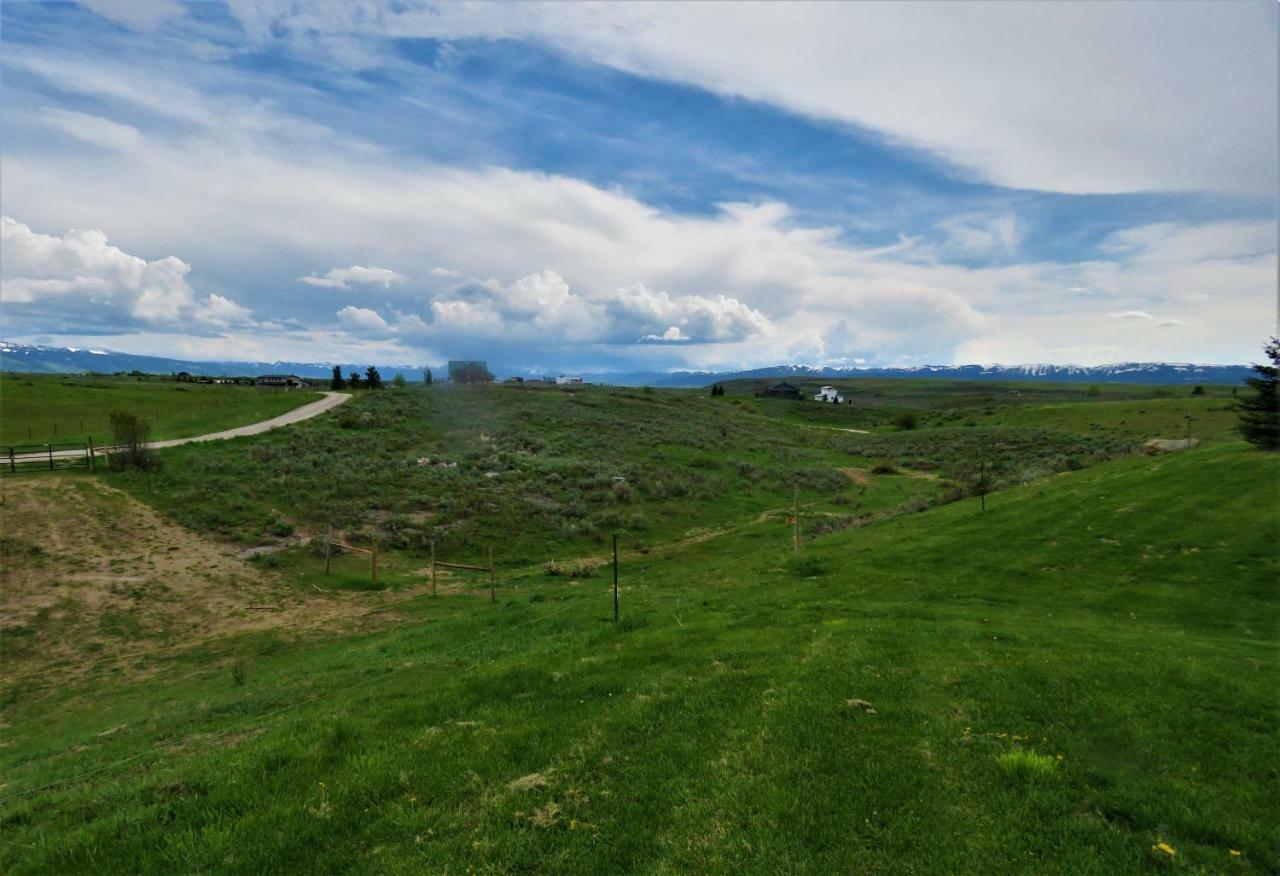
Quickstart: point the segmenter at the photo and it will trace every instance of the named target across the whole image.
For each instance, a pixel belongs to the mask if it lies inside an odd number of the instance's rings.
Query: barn
[[[765,391],[765,395],[769,397],[784,398],[794,400],[799,400],[801,396],[799,388],[787,382],[781,382],[769,388]]]

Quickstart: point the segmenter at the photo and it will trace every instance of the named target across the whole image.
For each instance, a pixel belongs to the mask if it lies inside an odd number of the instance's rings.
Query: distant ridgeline
[[[712,383],[743,379],[835,380],[860,378],[932,378],[966,380],[1040,381],[1090,383],[1207,384],[1239,384],[1250,372],[1249,366],[1153,363],[1127,363],[1095,366],[1053,365],[996,365],[920,366],[905,368],[822,368],[800,365],[784,365],[734,372],[607,372],[581,375],[587,382],[617,385],[671,387],[701,387]],[[0,342],[0,370],[39,373],[108,373],[136,371],[152,374],[170,374],[182,371],[212,376],[251,376],[266,373],[289,373],[308,378],[329,378],[334,364],[338,364],[344,373],[369,363],[317,363],[218,361],[199,362],[106,351]],[[401,372],[407,380],[422,379],[421,366],[376,364],[385,378]],[[450,361],[450,369],[474,365],[485,371],[484,362]]]

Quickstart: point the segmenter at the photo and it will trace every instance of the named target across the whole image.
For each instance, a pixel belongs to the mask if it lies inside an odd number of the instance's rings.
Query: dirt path
[[[347,402],[352,396],[348,393],[324,391],[324,398],[301,406],[276,417],[245,426],[199,436],[150,442],[148,446],[159,449],[196,442],[227,439],[258,434],[283,426],[307,420]]]
[[[348,401],[352,396],[348,393],[325,391],[322,399],[308,403],[274,418],[222,431],[189,437],[148,442],[148,447],[158,449],[198,442],[229,439],[259,434],[280,427],[307,420],[326,412]],[[82,458],[87,451],[80,449],[55,451],[50,454],[39,453],[37,458]],[[99,447],[96,452],[102,452],[107,448]]]

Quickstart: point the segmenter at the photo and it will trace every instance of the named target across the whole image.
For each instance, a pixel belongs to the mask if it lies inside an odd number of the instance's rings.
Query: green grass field
[[[91,436],[100,444],[110,440],[109,416],[113,410],[135,413],[152,424],[152,438],[156,440],[195,436],[268,419],[320,397],[317,393],[261,390],[254,387],[179,383],[159,378],[82,377],[63,375],[36,375],[0,373],[0,444],[82,442]]]
[[[972,499],[807,541],[800,562],[791,561],[786,527],[767,521],[672,550],[627,558],[622,570],[622,623],[613,625],[606,579],[567,583],[532,570],[504,578],[497,607],[465,594],[406,602],[381,629],[348,636],[276,631],[143,658],[60,686],[7,688],[0,866],[11,872],[351,871],[368,873],[545,870],[561,872],[1141,872],[1164,867],[1203,872],[1273,872],[1280,867],[1276,693],[1277,459],[1234,444],[1156,459],[1132,458],[1047,477],[991,496],[985,515]]]
[[[284,432],[213,446],[175,448],[164,453],[165,469],[157,474],[118,481],[190,528],[247,543],[269,543],[281,524],[315,534],[333,527],[363,545],[375,540],[420,561],[434,540],[445,558],[478,562],[491,549],[500,561],[523,564],[599,552],[608,533],[620,532],[637,543],[662,543],[790,506],[796,489],[809,512],[853,518],[914,500],[927,503],[974,488],[980,459],[986,457],[993,483],[1013,483],[1127,453],[1136,445],[1129,439],[1020,426],[892,432],[867,437],[830,429],[802,429],[774,404],[688,392],[593,388],[573,392],[496,387],[415,389],[360,394],[335,416],[316,419]],[[888,459],[934,478],[876,478],[860,483],[847,469],[867,469]]]

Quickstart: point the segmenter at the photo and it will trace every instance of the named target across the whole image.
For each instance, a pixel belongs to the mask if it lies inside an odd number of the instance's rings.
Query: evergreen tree
[[[353,370],[348,379],[348,384],[352,390],[361,388],[361,380],[359,372]]]
[[[424,383],[429,386],[433,384],[433,377],[432,372],[430,368],[425,368],[423,373],[424,375]]]
[[[1197,385],[1192,389],[1191,395],[1196,396],[1200,396],[1205,394],[1205,388],[1201,385]]]
[[[340,366],[334,365],[332,369],[331,388],[333,390],[343,390],[346,386],[346,382],[341,373]]]
[[[381,389],[383,386],[380,375],[376,367],[369,365],[366,369],[366,376],[365,380],[367,389]]]
[[[1266,450],[1280,450],[1280,407],[1277,395],[1277,381],[1280,376],[1280,338],[1272,337],[1263,350],[1272,364],[1254,364],[1253,369],[1257,375],[1245,379],[1253,393],[1236,399],[1236,407],[1240,421],[1238,428],[1246,440]]]
[[[392,379],[392,385],[397,388],[404,388],[406,385],[406,380],[401,372],[397,372]]]

